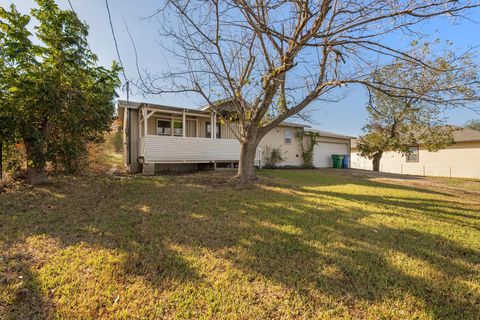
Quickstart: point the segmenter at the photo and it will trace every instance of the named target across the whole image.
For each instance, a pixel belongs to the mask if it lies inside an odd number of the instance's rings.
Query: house
[[[410,154],[406,156],[396,152],[388,152],[384,153],[380,162],[380,171],[393,173],[404,174],[428,176],[456,177],[467,178],[480,178],[480,131],[468,129],[461,129],[453,132],[455,144],[435,152],[430,152],[422,144],[410,147]],[[351,167],[359,169],[372,170],[372,161],[359,155],[356,143],[357,140],[353,139],[351,147]]]
[[[123,123],[124,141],[124,161],[128,171],[152,174],[159,171],[182,170],[197,170],[221,167],[228,167],[232,168],[238,165],[240,154],[240,144],[236,136],[236,124],[224,124],[211,108],[193,109],[138,102],[128,102],[120,100],[118,104],[118,112]],[[268,133],[261,141],[258,146],[255,158],[255,165],[260,167],[265,163],[268,151],[272,148],[280,148],[284,158],[280,166],[301,166],[303,162],[301,155],[301,143],[297,137],[297,132],[303,130],[307,135],[313,131],[318,132],[317,143],[314,152],[314,165],[318,167],[331,167],[331,153],[350,154],[350,137],[329,132],[315,130],[305,125],[288,122],[284,122]]]

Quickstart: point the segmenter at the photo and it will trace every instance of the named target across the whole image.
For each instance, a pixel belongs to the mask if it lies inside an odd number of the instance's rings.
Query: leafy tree
[[[476,120],[471,120],[469,121],[465,124],[465,128],[467,128],[475,130],[480,131],[480,119],[474,119]]]
[[[91,141],[98,141],[113,119],[114,108],[113,104],[114,90],[119,84],[118,73],[119,67],[114,63],[110,70],[97,65],[97,58],[90,50],[87,43],[88,27],[80,21],[74,12],[60,10],[53,0],[36,0],[38,7],[31,10],[31,14],[20,14],[12,4],[10,10],[0,7],[0,60],[1,64],[0,87],[2,98],[0,104],[1,116],[8,120],[3,124],[10,133],[14,132],[25,145],[27,161],[27,180],[31,183],[38,183],[46,180],[45,166],[48,161],[69,171],[74,171],[77,167],[76,160],[85,152],[87,143]],[[29,26],[32,17],[37,21],[32,34]],[[8,140],[3,135],[0,140]]]
[[[372,160],[374,171],[379,171],[381,158],[384,152],[393,151],[405,154],[409,154],[409,147],[421,143],[426,146],[429,151],[436,151],[453,143],[452,131],[455,129],[446,125],[445,121],[442,117],[442,113],[445,109],[459,107],[471,102],[477,101],[478,77],[477,67],[472,63],[470,56],[466,55],[458,58],[452,53],[447,52],[443,57],[434,57],[428,44],[413,48],[411,52],[412,57],[427,57],[429,67],[422,66],[399,60],[376,71],[373,75],[373,81],[380,84],[379,88],[371,93],[368,107],[369,121],[364,129],[367,133],[358,140],[359,154]],[[409,94],[410,90],[421,93],[422,98]]]

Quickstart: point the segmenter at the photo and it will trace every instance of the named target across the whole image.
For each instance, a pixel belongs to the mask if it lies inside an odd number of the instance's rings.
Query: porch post
[[[214,138],[213,131],[213,111],[210,116],[210,132],[211,136],[210,139],[213,139]]]
[[[216,139],[216,112],[213,113],[213,118],[211,126],[212,139]]]
[[[148,130],[147,124],[148,120],[147,114],[147,110],[143,109],[142,108],[144,123],[144,137],[146,137]]]
[[[187,137],[186,136],[186,117],[185,110],[183,110],[182,115],[182,130],[183,138]]]

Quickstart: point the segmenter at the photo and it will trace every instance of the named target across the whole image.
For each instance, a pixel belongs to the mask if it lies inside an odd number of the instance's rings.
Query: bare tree
[[[153,15],[161,25],[161,35],[173,39],[168,48],[180,61],[181,67],[160,77],[147,76],[141,79],[141,84],[150,93],[193,91],[199,94],[215,109],[215,99],[231,99],[233,117],[224,119],[227,124],[235,120],[238,128],[237,137],[242,145],[237,178],[242,183],[254,179],[254,159],[256,148],[262,137],[286,119],[301,112],[315,100],[324,99],[335,88],[350,84],[359,84],[374,89],[388,91],[388,87],[371,80],[371,74],[378,64],[391,59],[405,60],[427,69],[432,67],[426,62],[409,55],[400,42],[393,45],[392,37],[398,34],[416,36],[415,26],[435,16],[446,15],[454,19],[462,18],[466,11],[478,6],[478,2],[468,1],[433,0],[422,1],[410,0],[352,0],[348,1],[328,0],[221,0],[200,1],[190,0],[163,0],[161,8]],[[422,92],[416,92],[414,88],[394,88],[404,89],[402,94],[422,99]],[[171,80],[168,86],[163,85],[166,78]]]

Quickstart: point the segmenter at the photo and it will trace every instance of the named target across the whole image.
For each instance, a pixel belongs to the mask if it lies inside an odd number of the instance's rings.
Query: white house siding
[[[233,161],[239,159],[240,147],[238,140],[228,139],[193,138],[182,138],[170,136],[163,136],[147,135],[145,139],[145,163],[177,162],[186,161],[190,162],[219,161]]]
[[[439,152],[430,152],[423,147],[419,148],[419,162],[407,162],[405,157],[398,153],[392,152],[388,152],[384,154],[381,160],[380,169],[382,172],[386,172],[403,174],[432,176],[474,178],[480,178],[480,142],[459,142],[454,145],[438,151]],[[352,150],[352,157],[351,162],[352,168],[371,170],[372,168],[371,160],[362,157],[357,154],[356,150]]]
[[[318,142],[314,148],[314,156],[313,165],[319,168],[332,167],[333,165],[332,154],[336,154],[349,155],[349,149],[348,144],[344,143],[322,142]]]

